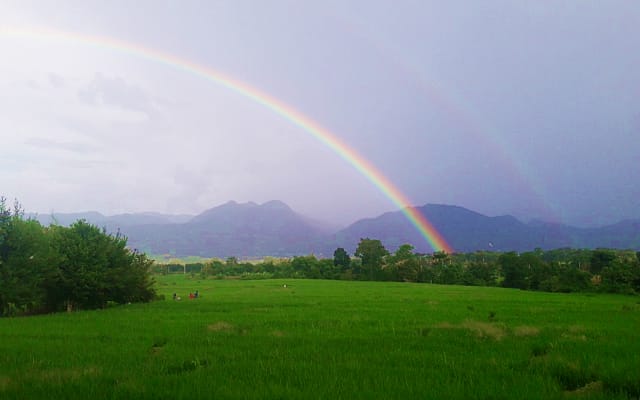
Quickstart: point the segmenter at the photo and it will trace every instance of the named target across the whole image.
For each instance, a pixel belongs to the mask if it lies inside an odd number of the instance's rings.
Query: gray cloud
[[[2,189],[24,195],[42,209],[93,208],[105,212],[137,210],[195,212],[231,200],[260,202],[277,198],[314,217],[342,223],[396,208],[389,200],[349,164],[301,127],[274,111],[177,63],[194,63],[249,84],[316,121],[370,161],[416,204],[431,202],[458,204],[492,215],[515,212],[522,218],[543,217],[581,224],[612,222],[623,217],[639,217],[637,173],[640,153],[638,100],[640,83],[640,2],[461,2],[330,0],[324,2],[252,1],[158,3],[151,0],[109,2],[60,0],[53,3],[13,2],[0,21],[16,15],[36,26],[55,20],[58,27],[80,34],[95,34],[172,55],[164,61],[90,40],[83,42],[4,38],[0,43],[7,62],[0,63],[0,135],[6,145],[0,152],[14,169],[27,169],[20,179],[4,174]],[[111,161],[77,173],[60,160],[82,163]],[[40,184],[30,193],[24,183],[31,177]],[[42,168],[39,159],[52,161]]]
[[[112,78],[106,77],[100,73],[96,73],[92,81],[84,88],[78,91],[78,97],[87,104],[94,105],[104,104],[105,105],[119,107],[123,109],[137,111],[152,114],[155,109],[149,95],[144,90],[137,86],[127,83],[123,78],[117,77]]]
[[[65,84],[65,80],[62,76],[52,72],[48,74],[48,80],[52,87],[56,88],[57,89],[62,88]]]
[[[92,145],[85,143],[81,143],[77,141],[59,141],[46,138],[38,137],[33,137],[28,139],[24,143],[31,146],[39,148],[50,149],[59,149],[64,150],[69,152],[85,154],[91,152],[96,152],[96,147]]]

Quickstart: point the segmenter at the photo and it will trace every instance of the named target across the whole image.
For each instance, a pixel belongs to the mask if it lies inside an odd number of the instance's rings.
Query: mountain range
[[[337,247],[342,247],[353,254],[361,238],[379,239],[391,252],[404,243],[412,244],[417,252],[428,253],[434,250],[401,211],[389,212],[373,218],[362,219],[341,230],[329,231],[325,225],[297,213],[281,201],[274,200],[262,204],[229,202],[195,215],[170,215],[155,213],[139,213],[105,216],[96,212],[57,214],[47,216],[29,215],[44,224],[56,223],[67,225],[79,219],[84,219],[111,232],[119,231],[128,237],[129,246],[153,254],[169,254],[176,257],[186,256],[256,258],[266,256],[287,256],[313,254],[330,258]],[[538,221],[525,223],[509,215],[491,217],[457,206],[429,204],[416,208],[434,227],[456,252],[471,252],[479,250],[504,251],[528,251],[536,248],[549,249],[566,247],[581,248],[595,248],[602,247],[640,250],[640,220],[627,220],[611,225],[595,228],[580,228]]]

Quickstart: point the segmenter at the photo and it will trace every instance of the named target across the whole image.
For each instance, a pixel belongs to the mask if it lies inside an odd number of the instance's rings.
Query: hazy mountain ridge
[[[49,225],[55,223],[62,225],[69,225],[78,220],[83,219],[101,227],[104,226],[108,228],[112,226],[117,227],[151,224],[162,224],[181,223],[186,222],[193,218],[193,215],[182,214],[174,215],[151,212],[131,213],[126,213],[107,216],[95,211],[87,211],[89,212],[65,213],[57,213],[53,212],[48,214],[30,213],[26,214],[26,218],[32,218],[37,220],[44,225]]]
[[[174,216],[156,213],[137,213],[106,216],[96,212],[55,214],[56,222],[65,226],[80,218],[114,232],[119,230],[127,236],[131,247],[155,254],[171,254],[177,256],[199,255],[205,257],[224,257],[235,256],[245,258],[269,256],[289,256],[313,253],[320,256],[331,256],[336,247],[343,247],[353,254],[360,239],[366,237],[379,239],[391,252],[403,243],[412,243],[418,252],[433,252],[432,248],[401,211],[389,212],[373,218],[362,219],[335,233],[327,233],[327,227],[295,212],[285,203],[275,200],[262,204],[229,202],[207,210],[195,216],[183,215]],[[417,208],[456,251],[465,252],[480,250],[507,251],[528,251],[536,248],[549,249],[565,247],[584,248],[608,247],[640,250],[640,220],[627,220],[611,225],[595,228],[580,228],[538,221],[524,223],[509,215],[491,217],[457,206],[434,204],[428,204]],[[52,216],[37,215],[37,219],[44,224],[52,223]]]

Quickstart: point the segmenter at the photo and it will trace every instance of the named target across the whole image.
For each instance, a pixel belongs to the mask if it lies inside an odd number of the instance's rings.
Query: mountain
[[[457,252],[471,252],[479,250],[506,251],[529,251],[536,248],[549,249],[566,247],[583,248],[609,247],[640,250],[640,220],[623,221],[617,224],[598,228],[579,228],[558,224],[535,221],[527,225],[511,216],[503,216],[489,217],[458,206],[428,204],[417,208]],[[334,235],[332,245],[340,244],[350,251],[354,251],[360,239],[366,237],[380,239],[387,248],[392,250],[405,243],[413,244],[418,252],[432,252],[431,248],[426,241],[407,219],[401,211],[384,214],[376,218],[360,220]]]
[[[178,256],[196,255],[206,257],[227,257],[234,256],[242,258],[269,256],[287,256],[310,253],[325,234],[322,229],[317,227],[306,218],[296,213],[287,205],[280,201],[271,201],[260,205],[252,202],[240,204],[232,201],[205,211],[183,224],[140,225],[128,227],[125,233],[128,237],[130,246],[155,254],[169,253]]]
[[[391,252],[404,243],[411,243],[418,252],[428,253],[434,250],[401,211],[389,212],[374,218],[362,219],[337,232],[328,231],[327,226],[297,213],[281,201],[274,200],[262,204],[229,202],[205,211],[196,216],[182,215],[174,216],[155,213],[140,213],[105,216],[96,212],[65,214],[55,214],[53,218],[58,224],[67,225],[82,218],[111,232],[120,231],[128,237],[129,246],[153,254],[168,254],[179,257],[187,256],[256,258],[266,256],[287,256],[311,254],[330,258],[337,247],[343,247],[352,254],[361,238],[379,239]],[[504,251],[529,251],[536,248],[549,249],[566,247],[583,248],[607,247],[640,250],[640,220],[626,220],[613,225],[596,228],[580,228],[538,221],[524,223],[509,215],[489,217],[459,206],[428,204],[417,208],[457,252],[471,252],[479,250]],[[32,216],[45,224],[52,223],[52,216]]]
[[[130,226],[149,224],[162,224],[181,223],[189,221],[194,216],[185,214],[175,215],[170,215],[150,212],[136,213],[129,213],[107,216],[95,211],[72,213],[58,213],[44,214],[28,213],[26,217],[35,219],[44,225],[57,224],[67,226],[81,219],[85,220],[100,227],[105,227],[109,230]]]
[[[485,249],[490,250],[520,250],[529,247],[534,240],[524,224],[511,216],[488,217],[461,207],[456,206],[428,204],[424,206],[416,208],[434,227],[456,251],[465,252]],[[429,252],[433,251],[425,239],[405,216],[401,211],[384,214],[376,218],[360,220],[335,235],[335,243],[342,243],[349,249],[354,249],[361,238],[366,237],[380,239],[387,248],[392,250],[405,243],[413,244],[417,252]]]

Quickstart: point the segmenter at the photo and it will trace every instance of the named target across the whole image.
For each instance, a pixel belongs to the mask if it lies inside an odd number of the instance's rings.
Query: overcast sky
[[[69,32],[72,37],[104,37],[167,53],[242,81],[296,109],[336,135],[382,171],[414,204],[439,203],[459,205],[490,215],[512,214],[524,219],[539,218],[584,226],[640,217],[640,1],[624,1],[343,1],[230,0],[226,1],[50,1],[0,0],[0,194],[19,200],[27,210],[43,213],[95,210],[107,214],[144,211],[194,214],[231,200],[262,202],[278,198],[302,214],[341,225],[396,209],[395,205],[350,165],[306,131],[254,101],[185,70],[96,42],[29,34],[44,29]]]

